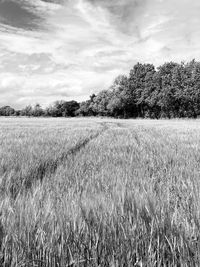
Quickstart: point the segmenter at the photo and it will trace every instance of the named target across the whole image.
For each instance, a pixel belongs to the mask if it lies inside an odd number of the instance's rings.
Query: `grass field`
[[[158,121],[144,120],[84,119],[66,119],[0,118],[0,266],[186,266],[200,266],[200,120],[162,120]]]

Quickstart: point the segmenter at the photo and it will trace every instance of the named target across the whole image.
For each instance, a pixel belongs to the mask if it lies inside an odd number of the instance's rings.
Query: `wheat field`
[[[92,119],[78,118],[74,119],[20,118],[0,118],[0,266],[137,266],[200,266],[200,202],[200,120],[121,120],[96,118]]]

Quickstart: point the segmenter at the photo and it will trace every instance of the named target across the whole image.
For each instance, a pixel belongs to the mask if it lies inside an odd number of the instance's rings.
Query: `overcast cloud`
[[[70,0],[0,0],[0,105],[11,105],[15,107],[21,107],[38,102],[45,106],[58,99],[71,100],[69,99],[81,100],[86,99],[92,93],[108,87],[116,76],[121,73],[128,74],[129,69],[138,61],[153,63],[157,66],[166,61],[186,61],[194,58],[200,61],[200,0],[194,0]]]

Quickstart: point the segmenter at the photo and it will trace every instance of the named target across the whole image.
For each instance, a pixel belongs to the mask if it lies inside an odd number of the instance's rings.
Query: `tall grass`
[[[200,139],[199,133],[200,127],[200,121],[182,121],[110,120],[92,119],[74,120],[57,119],[19,120],[5,119],[0,122],[1,163],[0,232],[0,266],[200,266],[200,247],[199,243],[200,215],[199,203]]]

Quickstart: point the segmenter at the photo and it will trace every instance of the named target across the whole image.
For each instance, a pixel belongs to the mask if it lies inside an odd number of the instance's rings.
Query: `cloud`
[[[63,99],[70,100],[75,98],[79,101],[86,100],[91,93],[92,95],[95,85],[97,89],[101,83],[104,87],[108,87],[112,80],[107,73],[107,76],[103,73],[97,77],[95,77],[95,72],[86,72],[82,71],[77,73],[72,71],[67,76],[65,72],[57,71],[59,72],[54,72],[53,76],[46,74],[34,74],[28,76],[28,80],[25,75],[15,75],[12,73],[0,73],[0,95],[1,93],[0,105],[4,105],[6,103],[11,104],[18,108],[30,104],[34,104],[38,102],[45,106],[54,101],[59,99]],[[114,74],[110,72],[111,76]],[[103,85],[102,82],[103,78],[104,80]],[[114,73],[115,76],[118,73]]]
[[[0,3],[0,22],[6,25],[13,26],[19,28],[28,29],[30,30],[36,28],[41,22],[41,18],[32,12],[30,12],[22,2],[18,1],[19,2],[15,1],[7,0],[8,1],[1,0]]]
[[[99,0],[87,0],[91,3],[97,6],[101,7],[108,12],[109,16],[110,23],[111,23],[117,27],[117,29],[122,31],[126,33],[134,34],[134,33],[138,34],[138,37],[140,35],[138,26],[141,15],[145,12],[145,8],[148,2],[147,0],[112,0],[108,1],[104,0],[103,1]]]
[[[164,0],[64,0],[0,0],[0,100],[0,104],[11,104],[18,107],[34,102],[40,102],[44,106],[57,99],[84,99],[94,92],[107,88],[117,75],[121,73],[128,74],[129,70],[137,61],[153,63],[157,66],[168,60],[182,61],[194,58],[199,59],[200,23],[199,13],[200,9],[200,4],[198,0]]]

